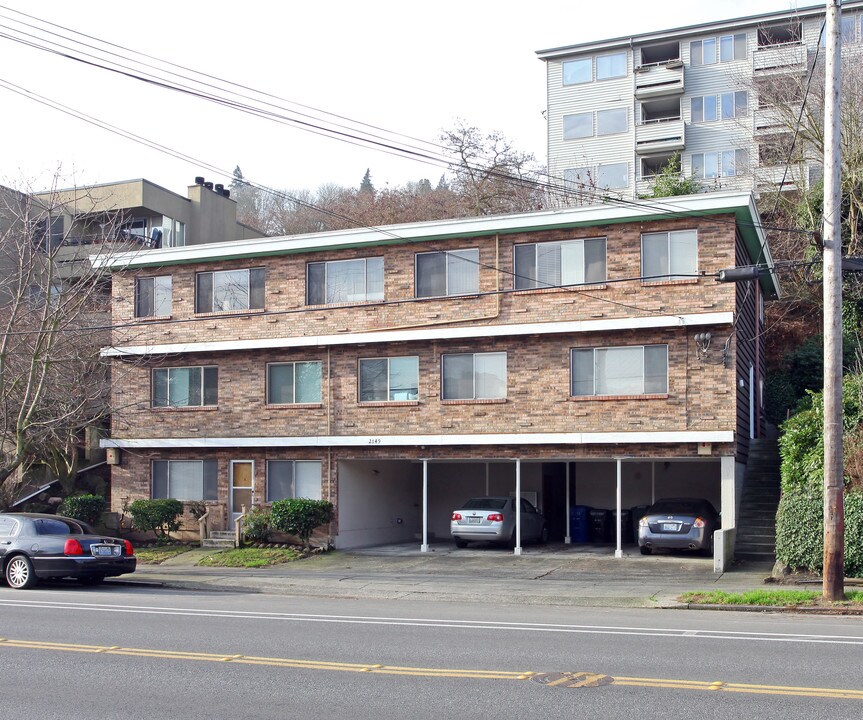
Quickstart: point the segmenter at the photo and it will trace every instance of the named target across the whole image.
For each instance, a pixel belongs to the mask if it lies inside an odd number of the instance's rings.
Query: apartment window
[[[746,91],[738,91],[717,95],[713,95],[694,97],[690,98],[691,108],[691,122],[702,122],[715,121],[721,118],[723,120],[744,116],[748,110],[748,95]]]
[[[303,362],[273,363],[267,364],[267,404],[321,403],[322,365],[320,361]]]
[[[260,268],[197,273],[196,277],[196,313],[202,313],[238,311],[264,308],[265,269]]]
[[[475,293],[479,291],[479,249],[465,249],[452,251],[421,253],[416,254],[415,279],[416,297],[432,297],[457,295]]]
[[[147,218],[134,218],[121,224],[119,230],[120,237],[138,242],[145,243],[148,241],[148,222]]]
[[[571,349],[571,395],[575,397],[656,394],[668,393],[668,378],[667,345],[649,345],[631,347]]]
[[[628,178],[628,163],[612,163],[598,166],[597,185],[601,188],[623,188],[628,187],[629,183]]]
[[[843,15],[841,19],[841,41],[843,45],[852,44],[857,42],[857,28],[858,20],[856,16],[852,15]]]
[[[676,279],[690,277],[697,273],[697,230],[691,230],[677,231],[654,233],[647,233],[642,235],[642,277],[647,280],[660,279]]]
[[[690,99],[691,107],[691,122],[715,121],[717,118],[717,99],[715,95],[693,97]]]
[[[526,289],[590,283],[600,283],[606,281],[606,238],[596,238],[532,244],[520,244],[514,246],[515,289]]]
[[[266,501],[271,502],[284,499],[303,498],[321,500],[322,462],[315,461],[268,460],[266,464],[267,484]]]
[[[746,46],[746,33],[723,36],[719,38],[710,38],[690,42],[690,64],[694,66],[715,64],[719,62],[729,62],[735,60],[745,59],[747,55]]]
[[[618,109],[602,110],[597,112],[596,124],[597,134],[601,136],[626,132],[628,128],[627,108],[620,108]]]
[[[384,299],[384,261],[382,257],[339,261],[315,262],[307,264],[306,305],[317,305],[354,302],[379,301]]]
[[[493,353],[472,353],[442,355],[442,400],[469,399],[500,399],[506,397],[507,374],[505,351]]]
[[[135,317],[170,316],[172,311],[172,276],[157,276],[155,277],[137,278],[135,288]]]
[[[627,55],[625,52],[596,56],[596,79],[601,80],[627,76]]]
[[[582,113],[567,115],[563,115],[563,136],[565,140],[589,137],[593,136],[593,112]]]
[[[581,84],[593,81],[593,71],[592,58],[585,58],[576,60],[568,61],[563,62],[563,84],[568,85]]]
[[[418,356],[360,359],[359,364],[359,402],[412,401],[418,400]]]
[[[726,120],[746,115],[748,108],[748,95],[746,91],[735,91],[737,92],[722,93],[720,97],[721,119]]]
[[[570,168],[564,170],[564,182],[566,189],[580,191],[590,184],[591,178],[593,173],[590,167],[580,167],[578,168]]]
[[[180,247],[185,246],[186,242],[185,235],[186,232],[185,223],[163,215],[161,230],[161,243],[163,247]]]
[[[732,177],[747,173],[747,151],[742,149],[692,154],[692,176],[699,179],[714,179],[720,177]]]
[[[171,498],[181,500],[209,500],[216,501],[218,497],[218,464],[216,460],[153,460],[151,467],[152,497],[156,499]]]
[[[218,401],[218,368],[211,366],[205,367],[189,367],[157,368],[152,370],[152,407],[187,407],[216,406]]]

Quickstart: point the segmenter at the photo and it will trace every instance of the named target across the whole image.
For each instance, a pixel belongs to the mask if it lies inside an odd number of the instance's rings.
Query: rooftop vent
[[[206,188],[210,190],[213,190],[213,186],[214,187],[212,182],[204,182],[203,185]]]
[[[223,184],[217,183],[214,187],[216,193],[221,195],[222,193],[223,195],[224,186]]]
[[[204,185],[206,179],[202,176],[196,176],[195,179],[195,184],[198,185]]]

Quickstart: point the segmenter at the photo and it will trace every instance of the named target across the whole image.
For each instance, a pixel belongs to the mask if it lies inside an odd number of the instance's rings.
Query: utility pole
[[[843,463],[842,350],[841,202],[840,109],[841,41],[841,0],[828,0],[826,4],[825,32],[826,36],[825,76],[824,141],[823,280],[824,344],[824,521],[823,596],[827,601],[844,600],[844,510],[843,503],[844,481]]]

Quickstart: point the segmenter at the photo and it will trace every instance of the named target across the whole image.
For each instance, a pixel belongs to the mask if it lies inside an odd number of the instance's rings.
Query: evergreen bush
[[[276,501],[272,503],[271,522],[272,527],[280,531],[299,537],[305,546],[309,546],[309,539],[314,529],[328,523],[333,519],[334,509],[331,502],[322,500],[314,500],[306,498],[297,498]]]
[[[96,525],[100,520],[105,506],[105,502],[102,496],[91,494],[83,494],[65,498],[60,504],[58,508],[58,514],[64,516],[85,522],[89,525]]]
[[[178,530],[181,524],[180,518],[183,512],[183,503],[175,499],[140,499],[132,502],[129,506],[129,512],[137,529],[143,532],[154,532],[158,543],[164,543],[170,541],[170,533]]]

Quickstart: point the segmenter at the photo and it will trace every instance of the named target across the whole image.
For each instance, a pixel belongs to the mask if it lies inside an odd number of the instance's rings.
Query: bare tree
[[[110,243],[89,245],[70,244],[70,229],[61,234],[55,221],[61,210],[49,200],[36,199],[31,195],[0,187],[0,397],[0,505],[11,501],[27,470],[35,463],[45,463],[61,481],[76,476],[80,445],[85,429],[108,418],[109,376],[107,365],[100,357],[100,347],[109,343],[110,276],[103,270],[94,269],[85,257],[90,252],[110,252]],[[101,228],[106,240],[115,236],[109,222]]]

